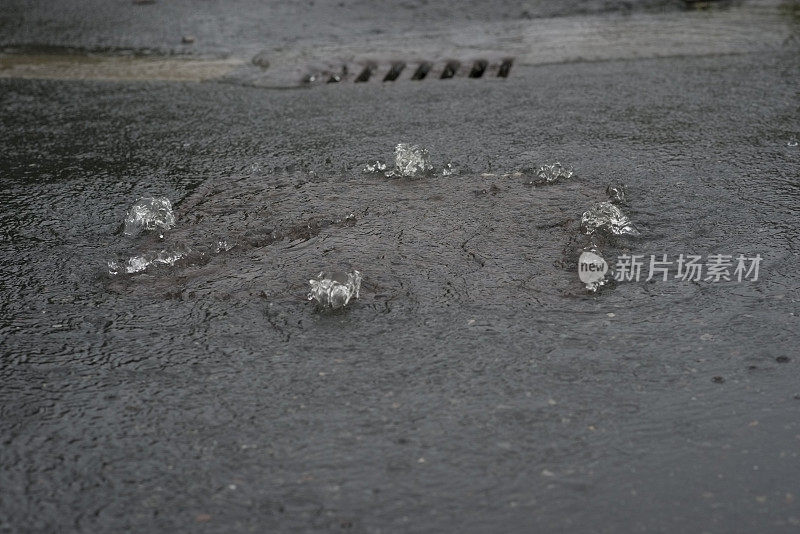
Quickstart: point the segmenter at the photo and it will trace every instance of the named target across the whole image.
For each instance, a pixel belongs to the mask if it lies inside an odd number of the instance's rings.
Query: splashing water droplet
[[[386,174],[389,177],[393,176],[414,177],[431,172],[433,169],[427,149],[419,147],[418,145],[411,145],[404,143],[399,143],[395,149],[395,165],[394,169]]]
[[[608,185],[606,189],[606,193],[610,199],[612,203],[619,204],[625,203],[626,199],[626,189],[624,185]]]
[[[315,300],[317,304],[320,308],[334,309],[338,309],[342,308],[348,304],[352,298],[359,298],[359,294],[362,275],[359,271],[355,270],[351,273],[341,272],[320,272],[315,279],[308,280],[311,288],[307,296],[309,301]]]
[[[589,210],[583,213],[581,221],[581,228],[584,234],[590,235],[599,232],[604,232],[616,235],[639,235],[639,231],[635,227],[630,219],[616,206],[610,202],[601,202]]]
[[[142,197],[135,202],[128,211],[126,215],[125,222],[124,235],[134,237],[145,231],[150,231],[158,229],[162,232],[171,228],[175,225],[175,218],[170,200],[165,197]]]
[[[215,248],[215,253],[226,252],[230,251],[237,243],[230,241],[226,239],[221,239],[216,242]]]
[[[178,249],[170,251],[164,249],[154,253],[153,252],[132,256],[125,261],[117,260],[108,261],[108,271],[110,275],[117,275],[122,273],[129,274],[133,274],[143,272],[152,265],[163,265],[174,266],[177,261],[187,256],[190,252],[188,247],[179,247]]]
[[[553,183],[562,179],[568,179],[572,177],[573,173],[572,167],[565,167],[560,162],[556,162],[550,165],[545,164],[540,166],[537,170],[536,173],[537,178],[547,183]]]
[[[442,171],[442,176],[449,176],[461,174],[461,171],[458,165],[452,162],[448,162],[444,167]]]
[[[365,165],[364,172],[367,173],[375,173],[382,172],[386,171],[387,167],[386,163],[380,161],[376,161],[373,163],[369,163]]]

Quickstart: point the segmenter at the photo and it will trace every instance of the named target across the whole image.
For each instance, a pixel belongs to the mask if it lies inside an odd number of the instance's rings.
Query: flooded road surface
[[[436,80],[401,84],[331,84],[306,90],[274,91],[232,83],[110,82],[0,79],[0,297],[0,531],[242,531],[341,530],[357,532],[624,531],[790,532],[800,526],[800,358],[798,344],[798,212],[800,164],[797,84],[800,68],[795,39],[777,49],[752,53],[515,67],[510,78]],[[578,277],[577,257],[592,244],[611,265],[620,254],[762,256],[758,281],[637,281],[611,283],[590,294]],[[327,270],[362,273],[360,292],[343,310],[322,312],[307,300],[310,279]],[[140,197],[169,198],[176,220],[163,231],[124,236],[125,214]],[[378,160],[392,164],[398,142],[426,148],[433,171],[389,178],[363,169]],[[585,234],[580,225],[583,212],[612,199],[640,235]],[[140,272],[109,274],[108,261],[179,250],[177,261],[150,265]],[[542,182],[536,169],[559,161],[575,174]],[[611,190],[624,183],[625,200]]]

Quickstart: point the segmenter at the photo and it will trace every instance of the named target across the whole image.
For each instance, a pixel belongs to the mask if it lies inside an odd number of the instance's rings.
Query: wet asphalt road
[[[0,347],[0,530],[11,532],[315,531],[792,532],[800,526],[800,401],[798,339],[798,146],[787,146],[798,133],[798,47],[792,43],[770,53],[518,67],[507,80],[455,80],[315,87],[309,90],[272,91],[229,83],[130,83],[0,80],[0,228]],[[603,254],[762,254],[760,281],[738,283],[630,282],[588,296],[576,276],[575,259],[587,240],[579,232],[579,218],[613,182],[627,184],[627,212],[643,232],[639,238],[599,240]],[[304,299],[307,279],[324,267],[358,267],[365,275],[363,296],[342,314],[320,314]],[[394,181],[361,172],[365,162],[390,158],[396,142],[425,145],[439,168],[450,160],[462,170],[455,176]],[[110,277],[104,270],[108,259],[179,245],[204,252],[221,238],[237,244],[232,250],[127,277]],[[120,228],[127,207],[143,194],[167,195],[176,205],[178,226],[164,237],[124,238]],[[575,166],[575,178],[547,186],[527,185],[526,169],[555,159]]]
[[[631,13],[675,11],[685,7],[682,0],[518,0],[462,0],[455,4],[452,0],[311,0],[292,2],[277,0],[238,0],[198,2],[194,0],[146,1],[60,0],[57,7],[44,0],[5,0],[0,14],[0,44],[7,46],[22,45],[74,47],[92,50],[121,49],[173,54],[249,55],[271,46],[293,47],[321,42],[348,43],[366,36],[386,35],[457,28],[466,23],[486,23],[525,20],[543,17],[605,13],[627,14]],[[194,36],[197,41],[189,46],[181,42],[184,35]]]

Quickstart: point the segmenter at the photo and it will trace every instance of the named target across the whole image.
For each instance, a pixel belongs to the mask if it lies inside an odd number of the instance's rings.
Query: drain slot
[[[488,62],[484,60],[478,60],[474,62],[474,63],[469,75],[470,78],[481,78],[486,70],[488,66]]]
[[[511,67],[513,63],[513,58],[508,58],[503,60],[499,68],[497,76],[504,78],[508,77]]]
[[[356,83],[369,81],[370,78],[374,71],[378,67],[374,64],[367,64],[355,80]]]
[[[379,82],[392,82],[408,79],[416,81],[428,79],[438,79],[469,78],[473,79],[504,78],[509,77],[514,60],[513,56],[500,59],[484,58],[480,59],[470,58],[452,59],[439,61],[429,60],[417,60],[408,62],[403,60],[394,60],[390,62],[380,63],[371,58],[347,63],[339,63],[331,62],[326,65],[314,65],[302,79],[304,84],[340,84],[346,82],[356,83]]]
[[[460,62],[456,61],[448,61],[445,66],[440,77],[442,79],[448,79],[454,77],[458,71],[460,67]]]
[[[418,67],[412,76],[411,80],[422,80],[426,77],[432,66],[432,64],[427,62],[422,62]]]
[[[391,81],[395,81],[400,75],[407,65],[403,62],[396,62],[392,64],[392,65],[389,71],[383,79],[384,82]]]

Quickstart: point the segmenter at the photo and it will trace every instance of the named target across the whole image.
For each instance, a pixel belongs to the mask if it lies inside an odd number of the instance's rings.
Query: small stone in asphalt
[[[723,383],[725,382],[725,378],[721,376],[715,376],[712,378],[712,382],[717,383]]]
[[[790,359],[789,357],[784,355],[785,356],[779,356],[775,358],[776,362],[779,363],[787,363],[791,360]]]

